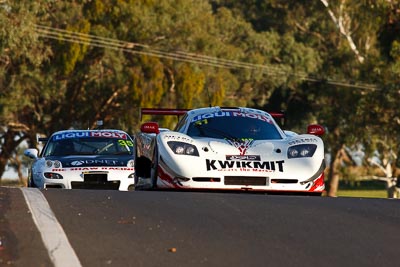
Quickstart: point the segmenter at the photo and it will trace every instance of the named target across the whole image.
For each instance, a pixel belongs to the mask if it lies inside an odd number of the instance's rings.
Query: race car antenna
[[[210,88],[206,87],[209,104],[209,107],[212,107],[211,99],[209,91],[209,89]]]
[[[103,128],[103,120],[97,120],[96,125],[97,125],[96,130],[99,130]]]

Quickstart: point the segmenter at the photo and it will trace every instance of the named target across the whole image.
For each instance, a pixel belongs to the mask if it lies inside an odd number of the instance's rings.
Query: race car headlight
[[[127,163],[127,167],[134,167],[134,160],[129,160]]]
[[[60,168],[61,166],[61,162],[57,160],[53,161],[51,160],[46,160],[45,165],[46,163],[46,167],[50,168],[52,167],[56,168]]]
[[[197,148],[193,145],[187,143],[174,141],[169,141],[171,142],[167,142],[168,145],[174,153],[180,155],[184,155],[199,156],[199,154]]]
[[[303,145],[299,145],[293,146],[288,148],[288,150],[287,154],[288,158],[295,158],[312,157],[316,151],[317,145],[313,144],[301,144]]]
[[[63,179],[63,176],[57,173],[45,172],[44,175],[47,179]]]

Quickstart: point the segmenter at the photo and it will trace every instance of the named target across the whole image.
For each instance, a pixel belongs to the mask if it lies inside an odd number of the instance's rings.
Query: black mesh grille
[[[227,185],[244,185],[259,186],[263,186],[267,185],[267,177],[262,177],[244,176],[225,176],[224,180],[224,184]]]
[[[94,172],[88,172],[83,174],[84,182],[71,182],[71,187],[74,189],[104,189],[117,190],[119,189],[120,181],[109,181],[107,180],[108,174],[107,172],[98,172],[92,171]]]
[[[119,189],[120,181],[111,181],[109,182],[96,183],[92,182],[71,182],[71,185],[72,189],[92,189],[111,190],[117,190]]]
[[[192,177],[193,181],[198,182],[220,182],[221,179],[220,178],[206,177],[193,177],[193,179]]]
[[[98,173],[94,172],[96,173],[88,173],[84,174],[84,179],[85,183],[103,183],[107,182],[107,173]]]
[[[298,180],[296,179],[271,179],[271,183],[289,184],[294,184],[298,183]]]

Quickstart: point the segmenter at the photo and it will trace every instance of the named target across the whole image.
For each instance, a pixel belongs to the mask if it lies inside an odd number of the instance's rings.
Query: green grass
[[[4,178],[0,180],[0,186],[7,186],[16,187],[23,186],[23,184],[21,184],[19,180],[15,179],[4,179]]]
[[[372,198],[387,198],[387,191],[385,190],[380,189],[376,190],[364,189],[339,189],[337,193],[337,196],[340,197],[353,197]]]
[[[337,195],[339,197],[353,197],[374,198],[386,198],[388,197],[384,182],[376,180],[368,180],[366,181],[340,181],[338,190]]]

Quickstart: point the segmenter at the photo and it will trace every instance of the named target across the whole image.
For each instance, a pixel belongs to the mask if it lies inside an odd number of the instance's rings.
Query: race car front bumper
[[[70,170],[67,169],[57,170],[53,169],[51,173],[47,172],[41,174],[39,179],[35,179],[35,184],[40,188],[50,188],[73,189],[101,189],[125,191],[133,191],[135,186],[134,173],[134,168],[124,168],[117,170],[98,171],[98,170],[85,171],[79,170]]]

